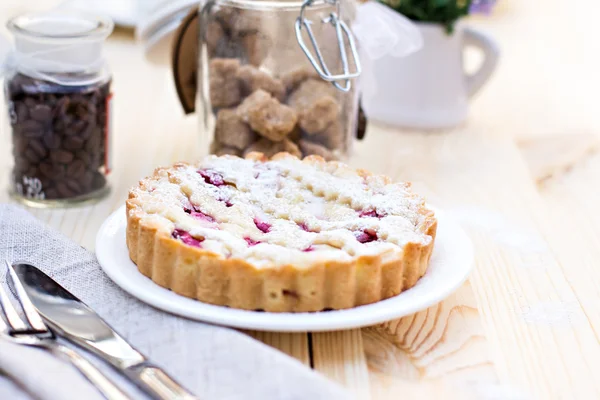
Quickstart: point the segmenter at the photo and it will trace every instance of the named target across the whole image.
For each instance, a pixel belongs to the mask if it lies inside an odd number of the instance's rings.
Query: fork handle
[[[62,344],[48,343],[47,346],[49,350],[66,359],[82,373],[98,390],[107,400],[132,400],[132,398],[123,392],[117,385],[95,366],[77,352]]]
[[[124,371],[126,375],[136,382],[141,388],[155,400],[199,400],[184,388],[160,368],[148,363],[143,363],[128,368]]]

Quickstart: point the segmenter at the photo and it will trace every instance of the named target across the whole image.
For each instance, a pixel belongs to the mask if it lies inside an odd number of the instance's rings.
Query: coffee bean
[[[50,153],[50,159],[55,162],[59,163],[66,164],[70,163],[74,158],[74,154],[68,151],[59,149],[57,150],[52,150]]]
[[[87,108],[88,106],[88,112],[92,118],[96,115],[97,111],[97,109],[94,103],[93,102],[89,102]]]
[[[32,120],[26,120],[21,123],[20,129],[23,135],[30,138],[41,137],[43,134],[43,127],[38,121]]]
[[[70,150],[77,150],[82,148],[84,144],[84,140],[80,137],[76,136],[68,136],[65,140],[63,146],[65,149]]]
[[[61,117],[55,121],[54,126],[55,131],[60,131],[61,133],[65,133],[69,128],[74,119],[71,115],[68,114]]]
[[[80,185],[76,180],[72,179],[66,179],[65,182],[68,188],[77,194],[81,194],[82,190],[81,186]]]
[[[28,170],[30,168],[30,164],[26,157],[16,157],[15,160],[15,165],[16,169],[23,172]]]
[[[17,121],[21,122],[26,121],[29,117],[29,110],[27,106],[23,102],[20,102],[16,103],[15,108],[17,116]]]
[[[30,163],[35,164],[39,162],[42,158],[32,149],[31,148],[27,148],[23,154],[24,156]]]
[[[83,186],[85,190],[89,190],[91,189],[94,178],[94,174],[93,172],[88,170],[89,171],[85,171],[80,180],[80,182]]]
[[[37,177],[40,173],[39,169],[34,166],[30,166],[30,168],[26,171],[24,175],[30,178]]]
[[[69,98],[67,96],[63,96],[58,100],[54,109],[54,116],[57,117],[64,116],[66,113],[68,109],[70,102]]]
[[[37,105],[30,109],[30,117],[39,122],[45,123],[51,120],[52,118],[52,110],[50,106],[43,104],[45,105]]]
[[[54,200],[59,198],[59,195],[57,190],[53,188],[49,188],[45,190],[44,189],[45,197],[46,199],[50,200]]]
[[[100,145],[101,140],[102,140],[101,136],[97,133],[96,133],[89,138],[85,144],[85,150],[91,153],[94,153],[95,149],[96,151]]]
[[[89,122],[84,130],[80,133],[80,137],[85,140],[96,134],[96,130],[100,129],[95,127],[96,126],[95,122]]]
[[[61,133],[65,130],[66,126],[64,119],[64,117],[61,117],[56,119],[53,125],[54,132],[59,133]]]
[[[48,94],[43,100],[45,104],[49,105],[50,107],[51,108],[55,106],[57,102],[57,98],[56,95],[52,94]]]
[[[46,156],[48,152],[40,140],[33,139],[29,141],[29,146],[32,150],[36,152],[40,159],[42,159]]]
[[[76,121],[69,125],[67,127],[64,132],[65,135],[69,136],[76,135],[80,135],[82,131],[86,128],[86,122],[82,120],[76,120]]]
[[[40,171],[42,175],[50,179],[59,179],[65,175],[65,168],[61,165],[54,164],[47,162],[42,162],[39,166]]]
[[[22,137],[18,138],[13,142],[13,144],[15,149],[16,149],[18,153],[22,153],[27,149],[29,141],[29,139]]]
[[[60,148],[61,146],[61,138],[60,136],[49,131],[44,135],[43,140],[44,143],[47,148],[51,150],[55,150]]]
[[[77,106],[75,114],[82,120],[87,119],[88,115],[88,110],[87,106],[83,103],[81,103]]]
[[[52,187],[54,182],[41,174],[40,173],[40,178],[39,178],[42,185],[42,187],[44,190],[49,188]]]
[[[77,178],[75,179],[82,177],[86,169],[86,166],[84,162],[78,159],[76,159],[70,164],[69,164],[66,171],[66,175],[71,178]]]
[[[89,168],[95,170],[99,169],[102,165],[104,160],[99,153],[94,153],[91,158],[93,159],[89,165]]]
[[[73,117],[68,114],[62,116],[58,118],[54,121],[54,130],[56,131],[60,131],[61,133],[68,129],[69,125],[73,122]]]
[[[86,98],[81,94],[79,93],[75,93],[77,94],[73,94],[71,98],[72,102],[73,103],[77,104],[78,103],[84,103],[86,102]]]
[[[91,157],[87,152],[82,150],[83,151],[79,151],[76,153],[76,157],[84,162],[84,164],[89,166],[92,162],[92,158]]]
[[[56,184],[56,189],[59,195],[63,198],[70,198],[75,196],[76,192],[72,191],[67,185],[66,182],[61,181]]]

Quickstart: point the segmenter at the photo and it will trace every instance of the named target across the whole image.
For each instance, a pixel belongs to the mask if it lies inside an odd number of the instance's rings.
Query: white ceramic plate
[[[207,304],[178,295],[171,291],[157,285],[140,273],[129,257],[125,241],[126,219],[124,206],[110,216],[102,225],[96,238],[96,251],[98,259],[104,271],[117,285],[142,301],[160,309],[195,320],[234,327],[268,331],[298,332],[307,331],[323,331],[356,328],[371,325],[411,314],[436,304],[455,291],[467,278],[473,267],[473,249],[470,240],[459,226],[440,211],[436,211],[439,222],[436,242],[430,265],[426,274],[414,287],[395,297],[380,302],[351,309],[314,313],[274,313],[239,310]]]

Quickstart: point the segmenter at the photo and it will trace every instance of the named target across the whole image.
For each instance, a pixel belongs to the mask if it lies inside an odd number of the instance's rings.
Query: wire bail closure
[[[346,24],[339,18],[340,12],[340,0],[325,0],[325,2],[336,6],[336,11],[330,13],[328,17],[324,18],[321,22],[327,24],[331,24],[335,29],[342,62],[343,73],[333,76],[326,64],[318,44],[311,27],[314,22],[304,17],[305,9],[313,4],[315,0],[305,0],[301,8],[300,14],[295,23],[295,29],[297,40],[301,48],[321,78],[331,83],[338,89],[344,92],[350,91],[352,87],[351,79],[356,78],[361,75],[361,66],[355,42],[350,30]],[[350,72],[348,57],[345,48],[345,41],[347,38],[354,64],[356,68],[355,72]],[[309,38],[317,58],[316,60],[302,36],[302,29],[306,29]]]

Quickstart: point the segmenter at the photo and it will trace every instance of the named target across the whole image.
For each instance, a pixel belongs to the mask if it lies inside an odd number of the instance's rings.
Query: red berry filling
[[[233,205],[229,198],[222,197],[218,197],[217,200],[221,202],[225,203],[226,207],[232,207]]]
[[[178,229],[175,229],[172,234],[173,239],[178,239],[182,241],[184,243],[191,246],[196,247],[201,247],[201,243],[204,239],[200,240],[193,237],[186,231]]]
[[[256,241],[248,237],[244,237],[245,241],[247,242],[250,247],[255,246],[261,243],[260,241]]]
[[[298,226],[304,231],[308,232],[312,232],[309,228],[305,223],[301,222],[302,223],[297,223]]]
[[[306,248],[303,250],[301,251],[306,252],[311,252],[315,250],[315,249],[311,244],[310,246]]]
[[[375,210],[372,210],[368,211],[362,211],[359,213],[359,217],[364,218],[362,217],[367,217],[382,218],[383,216]]]
[[[184,211],[189,214],[196,219],[205,221],[210,222],[215,222],[215,219],[211,216],[204,213],[200,211],[197,211],[195,208],[191,209],[186,207],[185,206]]]
[[[271,224],[267,223],[268,222],[261,221],[256,218],[254,220],[256,227],[264,233],[268,233],[269,232],[271,228]]]
[[[198,211],[191,211],[191,216],[199,220],[203,220],[209,222],[215,222],[215,219],[212,217],[208,215]]]
[[[355,236],[357,240],[361,243],[367,243],[372,242],[378,240],[378,237],[376,232],[375,231],[368,229],[363,230],[365,231],[359,232],[355,232]]]
[[[199,170],[198,173],[203,177],[205,182],[209,184],[211,184],[215,186],[220,186],[225,185],[225,182],[220,174],[215,171],[211,170]]]

